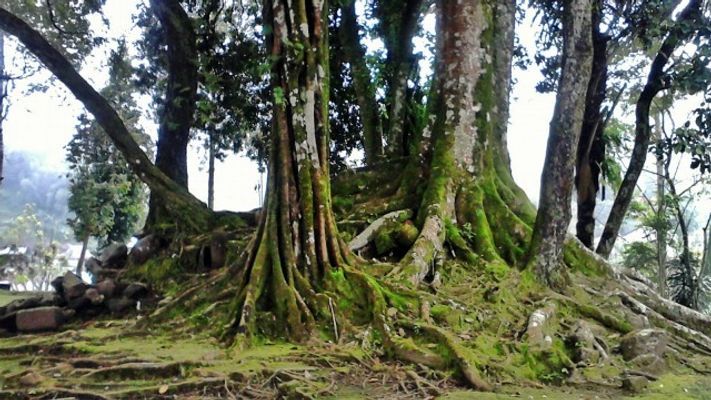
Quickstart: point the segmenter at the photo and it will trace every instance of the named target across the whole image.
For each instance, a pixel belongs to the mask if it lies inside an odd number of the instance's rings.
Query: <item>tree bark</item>
[[[702,0],[691,0],[680,13],[652,62],[646,83],[637,101],[635,115],[635,142],[628,167],[615,199],[600,240],[597,247],[596,252],[606,258],[610,255],[632,198],[636,185],[645,163],[650,142],[651,128],[649,121],[650,107],[653,99],[661,91],[669,87],[668,78],[664,69],[676,48],[693,35],[695,30],[689,28],[688,23],[700,19]]]
[[[75,273],[78,277],[82,276],[83,267],[84,263],[89,240],[89,235],[86,235],[83,240],[82,243],[82,247],[79,259],[76,266]]]
[[[609,37],[600,31],[602,12],[602,4],[601,0],[596,0],[593,5],[592,18],[593,57],[591,74],[586,93],[584,117],[577,152],[575,183],[577,203],[577,212],[576,235],[581,242],[591,250],[594,246],[594,239],[595,221],[594,214],[599,184],[600,166],[604,159],[604,152],[605,148],[603,138],[604,124],[601,109],[606,96],[608,63],[607,46]]]
[[[585,95],[591,72],[593,48],[591,22],[592,5],[590,0],[573,0],[564,3],[563,20],[563,54],[562,69],[553,117],[551,122],[544,169],[542,173],[538,212],[529,249],[529,266],[534,269],[537,277],[544,283],[552,287],[560,287],[565,285],[565,272],[563,268],[562,251],[571,217],[571,199],[574,180],[575,154],[579,141],[585,105]]]
[[[4,158],[4,151],[3,128],[4,122],[6,118],[6,112],[7,106],[6,102],[7,92],[7,81],[5,69],[4,42],[4,33],[0,30],[0,185],[4,178],[3,174]]]
[[[351,0],[341,7],[341,24],[339,28],[339,33],[346,57],[350,66],[363,128],[363,145],[365,156],[365,164],[371,165],[383,157],[383,141],[382,123],[376,97],[375,87],[372,81],[369,69],[365,61],[366,54],[365,50],[361,44],[359,30],[355,8],[355,1]]]
[[[208,166],[208,188],[207,205],[210,210],[214,210],[214,204],[215,182],[215,145],[212,136],[210,136],[209,141]]]
[[[160,22],[167,42],[167,53],[168,73],[165,97],[159,113],[160,120],[155,163],[160,170],[179,185],[188,190],[187,151],[194,116],[198,77],[196,39],[190,18],[177,0],[150,0],[151,8]],[[163,201],[152,194],[149,203],[149,212],[146,225],[149,229],[163,219],[165,213]]]
[[[657,285],[659,296],[663,298],[667,298],[667,269],[666,265],[667,259],[667,236],[666,227],[664,223],[660,223],[656,226],[657,268]],[[665,174],[664,161],[661,157],[657,156],[656,164],[657,178],[656,176],[657,190],[656,194],[657,200],[657,208],[656,212],[658,221],[665,215],[666,211]],[[655,128],[658,143],[661,143],[661,124],[657,117],[658,114],[655,114]]]
[[[401,2],[382,2],[377,7],[376,11],[380,20],[388,22],[383,23],[383,39],[387,51],[386,68],[387,89],[386,98],[386,107],[388,115],[386,138],[388,142],[388,153],[397,156],[405,156],[409,154],[410,139],[404,129],[407,116],[407,81],[410,77],[414,64],[412,57],[413,47],[412,40],[415,33],[423,4],[423,0],[406,0],[403,8]]]
[[[266,199],[256,239],[248,254],[240,282],[236,314],[233,326],[237,331],[249,335],[257,332],[257,311],[261,304],[270,304],[265,311],[272,312],[283,325],[283,333],[296,340],[307,340],[317,319],[331,319],[323,306],[329,302],[327,295],[319,293],[339,269],[347,264],[350,254],[339,238],[331,206],[328,164],[328,79],[327,7],[325,2],[266,0],[264,4],[264,19],[268,29],[267,46],[273,60],[271,78],[274,97],[273,119]]]
[[[161,198],[168,207],[171,216],[177,225],[186,230],[203,230],[208,228],[210,215],[204,204],[190,194],[181,186],[167,176],[156,167],[134,140],[116,111],[73,67],[61,53],[52,47],[42,35],[17,17],[0,7],[0,27],[7,33],[14,36],[54,74],[75,96],[86,107],[128,162],[132,169],[142,181],[148,185],[152,193]]]

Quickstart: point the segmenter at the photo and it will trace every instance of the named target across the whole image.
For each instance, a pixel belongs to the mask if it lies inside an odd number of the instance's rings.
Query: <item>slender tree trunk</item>
[[[590,0],[572,0],[564,3],[563,22],[563,56],[561,77],[559,81],[555,108],[551,123],[545,162],[541,180],[541,187],[538,212],[529,250],[529,264],[541,281],[553,287],[565,286],[562,252],[571,218],[571,199],[574,180],[575,152],[578,146],[585,106],[585,95],[591,72],[593,50],[591,20],[592,5]]]
[[[215,145],[212,136],[210,136],[209,141],[208,168],[208,192],[207,205],[210,210],[214,210],[214,202],[215,180]]]
[[[187,151],[194,114],[198,80],[196,39],[190,18],[177,0],[150,0],[151,7],[162,26],[167,46],[168,77],[165,97],[159,113],[160,119],[155,164],[164,173],[184,189],[188,189]],[[149,230],[165,217],[164,201],[151,192],[148,215],[146,225]]]
[[[658,224],[655,229],[656,233],[657,261],[657,272],[658,290],[660,297],[667,298],[667,269],[666,265],[667,259],[667,237],[666,226],[664,222],[659,222],[666,215],[665,171],[663,158],[657,155],[656,162],[656,170],[657,174],[656,179],[657,190],[656,194],[657,200],[657,208],[656,213],[658,217]],[[655,114],[655,134],[657,142],[661,144],[661,124],[658,118],[659,114]]]
[[[600,240],[596,249],[597,253],[606,258],[610,255],[632,198],[636,185],[645,163],[649,146],[651,131],[649,120],[651,102],[658,93],[668,87],[669,83],[664,69],[675,49],[696,32],[688,27],[688,23],[698,19],[701,14],[702,0],[691,0],[682,11],[662,44],[653,61],[644,87],[637,101],[635,115],[635,142],[628,167],[612,207]]]
[[[602,104],[606,97],[608,60],[607,47],[609,37],[600,31],[602,11],[602,1],[596,0],[593,6],[592,17],[593,55],[592,70],[586,93],[585,109],[577,155],[575,182],[577,203],[577,214],[576,235],[585,246],[592,249],[594,245],[595,220],[594,215],[599,184],[600,166],[604,158],[604,142],[602,138],[604,127],[603,117],[601,112]]]
[[[365,61],[366,53],[361,43],[354,0],[351,0],[341,7],[341,24],[339,28],[339,35],[344,48],[345,55],[351,68],[351,72],[363,127],[363,144],[366,164],[370,165],[382,158],[383,152],[383,139],[382,124],[376,98],[376,91],[371,78],[370,71]]]
[[[695,275],[691,262],[691,254],[689,240],[689,233],[688,224],[682,208],[677,190],[669,169],[672,154],[668,153],[664,167],[664,178],[666,182],[670,196],[672,200],[671,204],[674,209],[679,226],[682,243],[682,250],[679,258],[683,271],[683,288],[681,292],[675,296],[675,301],[687,307],[696,309],[697,305],[695,304],[696,294],[696,286],[694,281]]]
[[[388,114],[388,120],[386,136],[388,140],[388,153],[398,156],[408,155],[411,133],[405,132],[405,122],[407,118],[407,82],[411,75],[414,65],[412,54],[413,50],[412,40],[415,33],[423,4],[423,0],[407,0],[403,8],[401,2],[384,2],[377,9],[381,21],[388,21],[383,24],[384,36],[383,38],[387,52],[387,81],[386,106]]]
[[[4,65],[5,65],[4,46],[4,33],[0,30],[0,185],[4,178],[3,172],[4,158],[4,151],[3,128],[4,122],[6,118],[6,111],[7,107],[6,103],[7,91],[7,80]]]
[[[83,103],[128,162],[132,169],[142,181],[148,185],[154,195],[161,198],[174,223],[182,229],[199,231],[207,229],[211,216],[204,204],[187,192],[184,187],[178,184],[157,168],[134,140],[116,111],[74,68],[68,60],[58,51],[38,32],[0,6],[0,26],[6,33],[14,36],[34,55]]]
[[[82,275],[83,267],[84,263],[89,240],[89,235],[86,235],[83,240],[82,243],[82,247],[79,259],[76,268],[75,272],[77,276],[81,277]]]

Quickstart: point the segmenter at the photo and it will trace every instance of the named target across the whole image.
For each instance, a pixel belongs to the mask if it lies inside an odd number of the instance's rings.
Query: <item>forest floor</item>
[[[546,399],[550,400],[585,399],[711,399],[711,375],[702,375],[680,365],[657,377],[640,393],[632,394],[621,389],[620,376],[625,366],[617,359],[575,372],[579,379],[545,383],[529,379],[498,379],[493,393],[470,392],[454,375],[419,365],[404,364],[376,355],[357,341],[334,344],[318,341],[297,345],[281,342],[268,342],[244,351],[226,347],[208,333],[210,326],[182,329],[175,324],[143,324],[150,311],[144,310],[121,319],[107,318],[68,324],[59,332],[20,335],[0,338],[0,399],[51,399],[62,398],[95,399],[196,398],[261,399],[281,398],[368,399],[412,399],[433,398],[456,399]],[[449,328],[466,339],[464,328],[471,325],[467,315],[452,308],[440,317],[450,321]],[[489,369],[505,368],[506,358],[492,356],[486,363]],[[456,298],[456,288],[449,287],[444,290]],[[711,359],[700,360],[694,365],[710,365]]]

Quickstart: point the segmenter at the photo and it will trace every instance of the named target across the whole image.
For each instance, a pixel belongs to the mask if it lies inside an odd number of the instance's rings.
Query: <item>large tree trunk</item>
[[[597,0],[593,6],[592,17],[593,55],[592,70],[586,93],[584,118],[577,153],[575,183],[577,199],[577,212],[576,235],[585,246],[592,249],[594,245],[594,239],[595,221],[594,214],[599,186],[600,167],[604,159],[604,142],[602,137],[604,129],[604,123],[601,108],[606,96],[608,59],[607,52],[607,44],[610,38],[600,31],[602,12],[602,2]]]
[[[42,35],[22,20],[0,7],[0,27],[7,33],[14,36],[54,74],[75,96],[86,107],[128,162],[132,169],[142,181],[148,185],[154,195],[161,198],[175,226],[181,229],[198,231],[207,229],[210,222],[210,213],[203,203],[190,194],[182,187],[157,168],[134,140],[116,111],[73,67],[69,61],[58,51],[52,47]]]
[[[430,122],[419,139],[418,152],[411,155],[403,177],[404,192],[409,193],[405,206],[417,209],[417,223],[420,228],[419,236],[393,273],[402,273],[414,284],[427,283],[435,279],[439,260],[447,256],[443,243],[448,242],[460,256],[470,259],[480,258],[489,262],[515,264],[521,260],[529,235],[534,212],[529,201],[511,177],[505,131],[510,87],[515,5],[513,1],[501,2],[494,6],[478,1],[465,3],[443,0],[438,3],[437,69],[429,103]],[[466,240],[459,235],[458,228],[472,229],[473,235]],[[494,222],[508,229],[491,229]],[[422,193],[421,197],[412,199],[412,194]]]
[[[688,22],[700,19],[702,0],[691,0],[681,12],[661,46],[654,59],[650,68],[646,83],[636,103],[635,119],[635,142],[628,167],[614,202],[596,250],[597,253],[606,258],[610,255],[632,198],[636,185],[645,163],[650,142],[651,128],[649,121],[650,108],[652,101],[657,94],[668,87],[669,83],[664,69],[668,62],[670,57],[678,47],[694,34],[695,30],[689,28]]]
[[[376,98],[376,91],[371,78],[370,71],[365,61],[366,53],[361,43],[355,7],[355,0],[351,0],[341,7],[341,24],[339,28],[340,37],[346,57],[349,62],[358,104],[360,111],[361,122],[363,126],[363,144],[366,164],[370,165],[382,158],[383,152],[383,139],[382,124]]]
[[[565,286],[562,253],[571,217],[571,199],[574,180],[575,155],[581,130],[585,103],[585,94],[590,78],[593,51],[591,18],[592,4],[590,0],[573,0],[564,3],[563,20],[563,41],[562,70],[557,92],[556,103],[551,123],[545,160],[541,183],[538,212],[529,250],[529,266],[534,268],[537,276],[541,281],[552,287]]]
[[[196,39],[190,18],[177,0],[150,0],[151,7],[161,24],[167,44],[168,77],[165,97],[159,113],[160,122],[155,163],[160,170],[184,189],[188,189],[187,151],[194,114],[198,79]],[[151,192],[148,217],[146,224],[149,230],[165,218],[164,201]]]
[[[347,263],[350,254],[340,241],[331,207],[328,165],[328,80],[327,7],[325,2],[294,1],[266,0],[264,4],[265,23],[271,30],[266,43],[273,59],[272,78],[274,101],[270,162],[265,205],[258,231],[240,276],[237,312],[234,325],[238,332],[252,334],[257,332],[257,316],[259,312],[272,312],[278,321],[283,321],[283,333],[294,339],[302,341],[308,338],[317,319],[327,318],[329,297],[320,293],[338,270]],[[297,45],[304,51],[293,52]]]

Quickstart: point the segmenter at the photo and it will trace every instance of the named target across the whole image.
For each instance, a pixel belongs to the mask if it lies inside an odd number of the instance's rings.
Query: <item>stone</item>
[[[0,315],[0,329],[2,329],[10,332],[14,332],[17,330],[16,319],[16,312],[12,312],[10,313],[3,313],[3,315]]]
[[[629,361],[641,355],[653,354],[661,358],[665,353],[668,341],[665,331],[658,329],[647,328],[630,332],[621,338],[620,343],[620,347],[624,360]]]
[[[99,282],[96,286],[97,291],[106,298],[110,298],[115,296],[118,292],[118,287],[113,279],[106,279]]]
[[[83,296],[84,292],[86,291],[87,287],[86,283],[78,276],[72,272],[68,271],[63,277],[62,283],[63,291],[63,296],[66,301],[69,302],[74,299]]]
[[[105,248],[101,253],[99,258],[101,262],[103,268],[120,269],[125,267],[128,259],[128,249],[126,245],[121,243],[113,243]]]
[[[85,292],[84,297],[86,298],[90,301],[92,305],[98,305],[102,303],[105,297],[101,294],[99,292],[96,288],[90,288]]]
[[[49,293],[43,293],[43,294],[39,296],[39,306],[59,306],[62,300],[61,296],[59,294],[55,293],[47,292]]]
[[[595,347],[595,337],[588,323],[583,320],[578,320],[572,329],[573,332],[569,339],[573,344],[574,350],[573,361],[580,362],[587,364],[594,364],[598,362],[600,358],[600,353]]]
[[[122,297],[120,298],[112,298],[107,301],[107,306],[112,314],[120,314],[128,311],[135,308],[136,303],[134,300]]]
[[[51,285],[54,289],[56,293],[63,297],[63,276],[58,276],[51,281]]]
[[[90,299],[84,296],[70,300],[67,304],[67,307],[78,312],[79,312],[88,308],[92,305],[92,303]]]
[[[636,357],[629,362],[634,365],[642,371],[654,375],[660,375],[664,373],[667,369],[667,365],[665,360],[661,356],[654,354],[644,354]]]
[[[622,381],[622,387],[623,389],[633,393],[639,393],[645,390],[648,384],[648,379],[642,376],[630,375],[632,376],[625,376]]]
[[[44,380],[42,376],[35,372],[30,372],[20,377],[19,382],[21,385],[29,387],[36,387],[41,384]]]
[[[209,267],[213,269],[220,268],[224,266],[226,262],[227,249],[226,248],[226,240],[224,236],[221,235],[214,238],[210,245],[209,249],[210,253],[210,263]]]
[[[123,292],[123,296],[130,299],[137,300],[144,297],[148,294],[148,290],[147,286],[141,283],[135,282],[137,283],[132,283],[127,286]]]
[[[102,264],[100,260],[94,257],[90,257],[85,263],[85,267],[88,272],[92,274],[91,275],[95,277],[100,273],[102,268]]]
[[[132,265],[142,265],[157,253],[160,247],[160,241],[155,235],[150,234],[138,240],[129,253],[129,259]]]
[[[7,304],[6,313],[10,313],[22,310],[28,309],[35,308],[40,306],[40,302],[41,296],[29,297],[31,298],[19,299],[15,300]]]
[[[24,332],[31,332],[51,330],[55,330],[60,327],[64,320],[62,309],[55,306],[49,307],[42,307],[26,310],[18,311],[16,318],[17,330]]]

